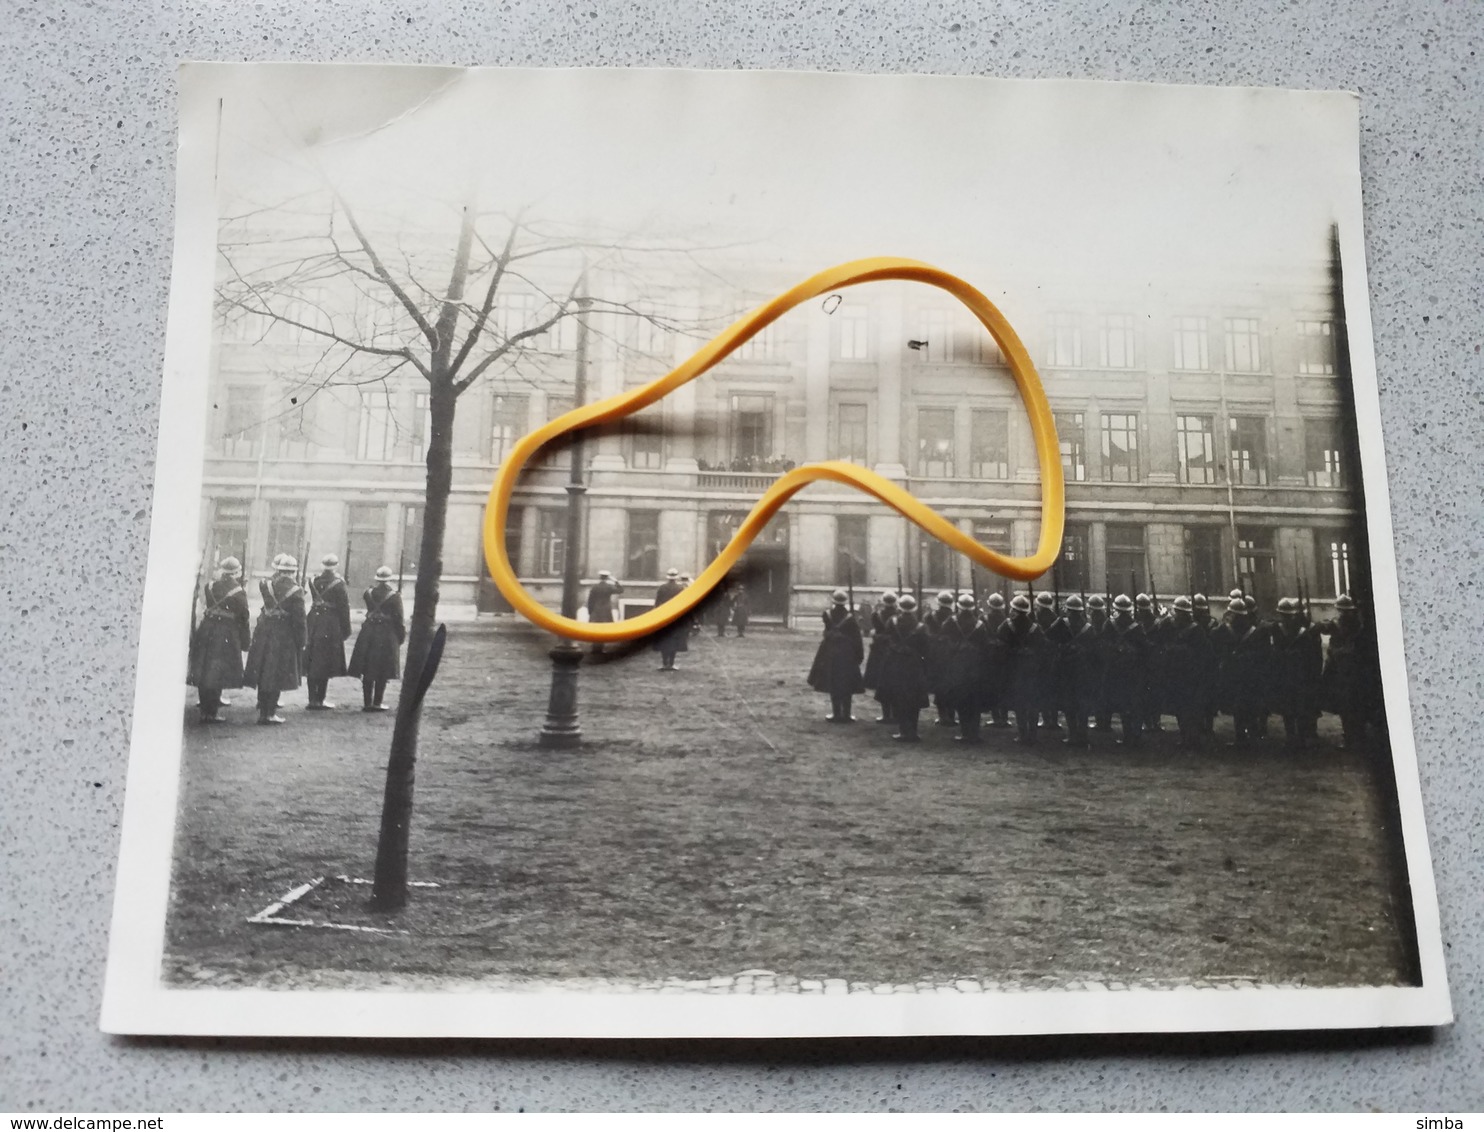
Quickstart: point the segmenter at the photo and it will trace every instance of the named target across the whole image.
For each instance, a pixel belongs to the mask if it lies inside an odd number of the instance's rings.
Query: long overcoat
[[[653,639],[653,648],[662,652],[680,653],[688,651],[688,640],[693,618],[689,613],[654,634]],[[657,588],[654,604],[654,608],[658,608],[685,589],[679,582],[666,581]]]
[[[344,676],[347,672],[344,643],[350,637],[352,630],[349,601],[344,580],[338,574],[328,571],[308,580],[311,603],[307,616],[307,645],[305,655],[305,673],[308,680],[324,680]]]
[[[859,624],[851,612],[841,604],[822,612],[823,634],[808,676],[809,686],[832,697],[858,694],[865,690],[860,668],[864,655],[864,646]]]
[[[400,647],[406,636],[404,613],[400,592],[386,582],[381,582],[363,592],[363,599],[367,612],[354,646],[348,670],[349,676],[371,680],[387,680],[400,678]]]
[[[263,691],[288,691],[297,688],[301,681],[301,657],[306,644],[307,628],[304,590],[288,574],[276,574],[271,581],[263,580],[258,583],[264,604],[256,623],[244,671],[244,685]]]
[[[901,611],[890,618],[884,636],[885,653],[882,660],[878,694],[881,701],[901,711],[919,711],[928,705],[930,689],[926,667],[926,658],[930,644],[929,636],[914,612]]]
[[[192,638],[187,683],[192,686],[211,689],[239,688],[243,686],[243,653],[248,649],[251,639],[250,611],[246,595],[237,579],[221,578],[210,583],[205,589],[206,608]]]

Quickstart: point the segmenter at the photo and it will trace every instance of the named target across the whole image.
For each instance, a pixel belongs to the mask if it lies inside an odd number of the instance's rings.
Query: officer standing
[[[1121,735],[1118,744],[1129,748],[1140,745],[1145,712],[1144,702],[1149,644],[1144,630],[1135,618],[1135,604],[1127,594],[1119,594],[1114,602],[1114,615],[1109,627],[1106,645],[1107,665],[1104,678],[1105,706],[1110,718],[1115,713],[1119,716]]]
[[[1009,661],[1007,648],[999,636],[999,628],[1007,619],[1005,597],[998,591],[988,594],[984,620],[984,690],[983,701],[994,729],[1010,727],[1008,701]]]
[[[405,639],[405,622],[401,595],[391,584],[392,570],[384,565],[375,570],[375,584],[362,594],[367,613],[356,640],[349,666],[349,674],[362,680],[363,712],[378,712],[388,710],[382,703],[387,681],[400,678],[400,647]]]
[[[622,586],[615,581],[610,571],[605,569],[598,572],[598,580],[590,589],[586,603],[589,623],[611,623],[616,619],[615,614],[618,595],[622,593]],[[592,655],[602,655],[604,651],[604,642],[593,642],[591,650]]]
[[[307,710],[320,711],[333,709],[335,705],[326,702],[328,680],[347,675],[344,643],[351,635],[350,608],[344,580],[336,571],[339,561],[337,555],[329,554],[322,559],[322,572],[308,581],[311,604],[307,617],[307,639],[305,666],[308,694]]]
[[[240,584],[241,566],[236,558],[228,557],[221,562],[217,579],[207,585],[204,595],[206,607],[192,640],[188,683],[197,688],[200,719],[206,723],[224,722],[220,713],[223,689],[242,687],[244,682],[243,655],[251,643],[250,613],[246,595]]]
[[[944,688],[949,710],[958,723],[959,732],[955,740],[967,744],[981,743],[980,727],[985,679],[984,651],[987,635],[979,618],[974,597],[965,592],[957,598],[957,615],[943,626],[943,654],[946,676]]]
[[[276,713],[281,692],[297,689],[301,680],[300,660],[306,644],[306,613],[304,592],[294,579],[299,564],[291,555],[279,554],[273,561],[274,574],[271,580],[261,580],[259,586],[263,604],[255,627],[244,670],[244,685],[257,689],[258,721],[260,725],[281,725],[286,721]]]
[[[656,633],[654,639],[654,646],[661,654],[661,671],[676,671],[675,658],[681,652],[688,651],[690,620],[688,615],[678,619]],[[657,588],[653,607],[658,608],[683,591],[684,587],[680,582],[678,569],[667,570],[667,580]]]
[[[905,593],[898,599],[898,611],[890,620],[886,629],[888,650],[883,660],[881,676],[881,693],[897,728],[893,740],[908,742],[920,742],[918,727],[919,714],[929,703],[929,687],[926,670],[926,657],[929,646],[928,635],[917,617],[917,601],[911,593]]]
[[[750,598],[745,583],[738,582],[734,588],[731,605],[732,624],[736,627],[738,638],[744,637],[750,617]]]
[[[998,637],[1005,646],[1009,664],[1009,700],[1015,716],[1017,730],[1016,743],[1028,746],[1036,745],[1038,704],[1042,696],[1040,684],[1043,668],[1044,636],[1031,616],[1031,601],[1025,594],[1016,594],[1011,601],[1009,617],[1000,625]]]
[[[1211,645],[1206,629],[1195,621],[1192,599],[1183,595],[1175,598],[1172,617],[1164,633],[1165,701],[1176,717],[1179,734],[1178,748],[1188,750],[1199,750],[1205,730],[1206,709],[1210,699],[1209,680]]]
[[[822,612],[823,636],[807,679],[812,688],[830,696],[832,709],[827,721],[834,723],[850,723],[855,721],[851,712],[851,697],[864,691],[860,668],[864,655],[864,647],[859,624],[849,606],[846,591],[838,588],[832,594],[830,607]]]
[[[1299,600],[1288,596],[1278,602],[1279,620],[1271,634],[1275,698],[1276,706],[1284,721],[1286,747],[1291,750],[1304,749],[1317,740],[1318,695],[1323,662],[1320,635],[1304,617]]]
[[[1347,592],[1336,599],[1336,620],[1320,623],[1316,628],[1330,638],[1321,679],[1322,703],[1326,710],[1339,715],[1342,728],[1342,749],[1353,749],[1361,744],[1365,736],[1367,718],[1381,707],[1382,691],[1374,635],[1364,623],[1356,603]]]
[[[898,597],[891,589],[883,592],[877,607],[871,612],[871,642],[863,677],[863,684],[867,691],[872,691],[882,707],[882,712],[877,722],[885,724],[893,722],[890,704],[881,691],[881,671],[888,648],[887,638],[889,626],[898,611]]]

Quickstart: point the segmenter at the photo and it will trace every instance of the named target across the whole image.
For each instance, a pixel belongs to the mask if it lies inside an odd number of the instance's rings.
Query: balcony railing
[[[771,472],[700,471],[698,475],[698,486],[702,488],[721,489],[734,489],[750,491],[763,490],[781,475],[783,471]]]

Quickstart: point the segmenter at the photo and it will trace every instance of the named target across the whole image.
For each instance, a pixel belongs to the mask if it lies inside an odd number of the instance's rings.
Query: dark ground
[[[363,910],[364,889],[330,885],[287,914],[406,929],[394,936],[248,925],[245,920],[301,882],[325,874],[371,875],[391,716],[359,713],[359,686],[346,679],[331,686],[343,710],[316,716],[302,712],[303,690],[287,699],[285,727],[253,727],[252,692],[238,689],[226,725],[203,727],[187,712],[183,798],[166,958],[166,978],[195,985],[302,985],[490,978],[704,979],[758,967],[796,976],[899,983],[967,977],[1032,988],[1089,979],[1132,986],[1251,982],[1334,986],[1403,983],[1407,953],[1373,755],[1338,751],[1334,718],[1323,719],[1324,750],[1292,756],[1277,749],[1185,755],[1173,750],[1172,722],[1142,752],[1125,752],[1097,734],[1092,752],[1068,752],[1054,741],[1024,752],[995,730],[982,748],[965,750],[931,725],[916,748],[892,743],[886,726],[826,724],[827,700],[804,685],[814,637],[774,630],[740,640],[699,636],[675,673],[660,673],[650,651],[580,670],[585,748],[567,753],[537,748],[549,679],[545,640],[504,622],[498,630],[456,625],[425,713],[412,838],[412,877],[441,887],[415,890],[408,911],[389,919]],[[874,720],[876,704],[857,698],[857,715]]]

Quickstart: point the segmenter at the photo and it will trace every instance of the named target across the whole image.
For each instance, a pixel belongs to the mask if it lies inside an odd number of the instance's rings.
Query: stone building
[[[1054,581],[1063,593],[1154,588],[1161,595],[1246,587],[1267,607],[1302,581],[1316,600],[1333,599],[1363,566],[1364,525],[1348,390],[1341,375],[1327,263],[1255,279],[1097,287],[1021,285],[994,291],[1037,362],[1056,416],[1068,497],[1066,544]],[[1037,541],[1039,486],[1030,429],[996,345],[949,297],[924,286],[878,284],[794,311],[706,375],[624,426],[589,441],[583,579],[609,568],[641,606],[669,567],[696,575],[781,468],[818,459],[853,459],[897,481],[991,547],[1027,554]],[[420,377],[320,387],[305,379],[324,351],[310,332],[238,318],[220,328],[214,349],[203,518],[210,557],[239,553],[259,573],[277,552],[339,553],[357,587],[382,563],[413,577],[421,528],[427,410]],[[504,610],[483,566],[479,543],[486,496],[496,465],[521,434],[573,405],[578,337],[586,335],[586,398],[603,397],[651,379],[694,350],[706,335],[667,327],[714,330],[773,290],[768,285],[744,296],[700,281],[650,300],[658,322],[609,309],[559,323],[508,371],[490,374],[461,398],[454,437],[454,482],[444,550],[443,605],[451,616]],[[965,562],[872,500],[840,488],[813,486],[787,506],[743,563],[757,617],[792,620],[814,612],[830,588],[851,581],[863,592],[896,585],[1006,587],[982,574],[971,583]],[[566,547],[567,454],[556,450],[527,472],[506,533],[521,575],[542,599],[557,605]],[[510,291],[497,313],[512,326],[539,313],[544,296]]]

